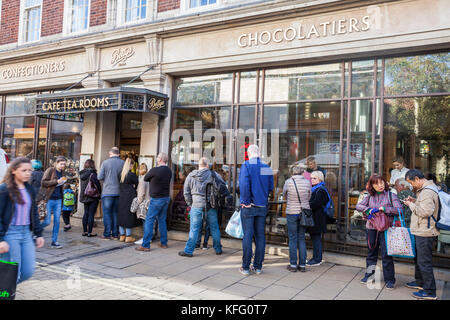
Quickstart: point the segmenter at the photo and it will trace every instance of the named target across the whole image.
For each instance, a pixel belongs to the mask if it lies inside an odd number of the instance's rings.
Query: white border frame
[[[87,18],[88,22],[87,27],[86,29],[75,32],[71,32],[70,30],[72,23],[72,14],[71,16],[72,8],[72,4],[73,0],[64,0],[64,6],[63,27],[63,31],[62,29],[63,36],[84,34],[88,32],[90,28],[91,16],[91,0],[88,0],[88,16]]]
[[[35,43],[41,40],[42,34],[42,26],[43,6],[43,0],[39,0],[41,1],[40,7],[41,5],[41,12],[39,30],[39,39],[32,41],[25,41],[24,26],[24,16],[25,4],[25,0],[20,0],[20,4],[19,25],[18,38],[17,40],[18,44],[26,44]]]

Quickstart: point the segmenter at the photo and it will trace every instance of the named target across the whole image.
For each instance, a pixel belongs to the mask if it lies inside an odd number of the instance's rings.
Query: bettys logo
[[[111,63],[112,67],[114,67],[117,65],[122,66],[126,65],[126,61],[132,56],[136,53],[135,52],[133,47],[124,47],[126,48],[121,48],[114,50],[112,54]]]
[[[154,111],[154,112],[158,111],[164,107],[165,106],[164,101],[164,100],[153,98],[151,98],[148,103],[148,107],[150,111]]]

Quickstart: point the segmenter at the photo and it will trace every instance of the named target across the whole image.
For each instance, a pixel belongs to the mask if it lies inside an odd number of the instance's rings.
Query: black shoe
[[[216,255],[222,255],[223,251],[219,251],[221,252],[216,252]]]
[[[189,257],[193,257],[193,255],[191,254],[189,254],[183,251],[182,251],[178,252],[179,257],[180,256]]]
[[[82,236],[88,236],[88,232],[84,232],[83,231]]]
[[[298,266],[298,270],[301,272],[306,272],[306,267],[304,266]]]
[[[95,237],[98,235],[96,234],[92,234],[90,233],[86,236],[89,237]]]
[[[297,268],[295,267],[290,266],[292,265],[288,265],[287,267],[287,271],[288,270],[291,272],[297,272]]]

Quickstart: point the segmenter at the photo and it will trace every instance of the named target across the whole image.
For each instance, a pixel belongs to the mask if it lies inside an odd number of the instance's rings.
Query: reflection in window
[[[32,158],[34,135],[34,125],[35,117],[13,117],[11,118],[4,118],[4,133],[3,138],[2,147],[11,159],[12,160],[18,157],[25,157]]]
[[[442,53],[407,57],[389,58],[385,60],[385,95],[389,96],[393,95],[450,92],[450,53]]]
[[[176,80],[177,99],[176,106],[219,104],[228,104],[232,102],[232,74],[224,74],[222,75],[206,76],[200,77],[184,78]]]
[[[366,61],[354,61],[352,64],[352,97],[362,97],[373,96],[374,76],[374,60],[370,60]]]
[[[125,17],[125,22],[129,22],[138,20],[147,18],[146,17],[147,7],[147,0],[126,0]]]
[[[24,17],[24,41],[27,42],[35,41],[39,40],[40,36],[41,22],[42,0],[25,0]]]
[[[88,28],[89,14],[89,0],[72,0],[71,6],[70,11],[71,9],[71,32],[77,32],[85,30]]]
[[[303,67],[266,70],[265,76],[264,101],[288,101],[316,99],[331,99],[340,98],[341,92],[341,64],[329,64],[325,65],[311,66]]]
[[[33,98],[36,95],[32,94],[27,94],[25,95],[12,95],[6,96],[6,100],[5,115],[29,115],[35,113],[35,102]]]

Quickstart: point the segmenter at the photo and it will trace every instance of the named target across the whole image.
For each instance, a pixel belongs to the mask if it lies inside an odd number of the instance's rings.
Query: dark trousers
[[[376,230],[367,229],[367,234],[368,244],[370,244],[370,248],[368,245],[368,255],[366,259],[366,265],[368,269],[371,266],[376,266],[377,262],[379,249],[381,249],[381,253],[383,270],[383,275],[385,282],[390,281],[395,282],[395,273],[394,266],[393,257],[388,255],[385,241],[384,232],[379,232]]]
[[[72,211],[62,211],[63,220],[65,225],[70,225],[70,215]]]
[[[83,228],[83,232],[93,233],[92,232],[92,231],[94,223],[94,217],[98,206],[99,200],[95,198],[92,202],[84,204],[84,213],[82,221]]]
[[[436,295],[436,285],[434,276],[433,272],[432,259],[432,251],[433,247],[434,237],[425,237],[415,236],[416,253],[416,257],[414,258],[415,266],[415,279],[417,284],[422,287],[425,293],[432,295]]]
[[[262,265],[265,253],[265,221],[267,213],[267,207],[252,207],[250,208],[241,208],[241,219],[244,235],[242,243],[243,251],[243,261],[242,266],[244,270],[249,270],[253,254],[252,249],[253,237],[255,237],[255,254],[253,263],[254,269],[262,269]]]

